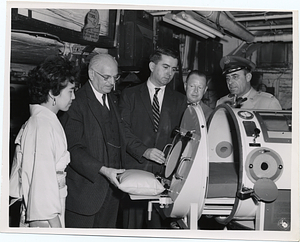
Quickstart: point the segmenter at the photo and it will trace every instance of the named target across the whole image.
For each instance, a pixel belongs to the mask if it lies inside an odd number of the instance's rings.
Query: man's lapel
[[[141,97],[140,97],[142,101],[148,116],[151,121],[154,127],[154,122],[151,103],[149,92],[148,89],[146,82],[145,84],[141,86],[140,91],[140,93]]]
[[[93,114],[97,121],[102,131],[103,136],[105,139],[106,141],[106,133],[104,132],[105,130],[104,123],[103,121],[105,120],[101,111],[102,107],[103,108],[101,104],[97,99],[90,85],[90,83],[87,83],[86,93],[88,102],[88,107],[89,105],[90,110]]]

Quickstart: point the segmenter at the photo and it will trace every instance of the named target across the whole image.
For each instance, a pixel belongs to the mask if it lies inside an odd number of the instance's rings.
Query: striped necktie
[[[157,132],[160,118],[160,112],[158,99],[157,95],[160,90],[160,88],[155,88],[155,93],[153,98],[152,107],[153,116],[154,118],[155,132]]]

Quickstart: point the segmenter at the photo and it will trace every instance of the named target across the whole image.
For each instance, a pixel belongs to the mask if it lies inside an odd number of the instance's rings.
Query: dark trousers
[[[153,206],[153,208],[151,214],[151,219],[149,222],[148,217],[148,201],[146,200],[131,200],[128,194],[121,200],[120,209],[120,213],[122,217],[122,228],[127,229],[160,229],[165,228],[164,222],[159,214]]]
[[[79,214],[70,210],[66,210],[65,215],[65,220],[66,228],[116,228],[117,219],[119,203],[119,195],[117,192],[110,188],[107,193],[107,195],[102,206],[99,211],[95,214],[91,215],[87,215]]]

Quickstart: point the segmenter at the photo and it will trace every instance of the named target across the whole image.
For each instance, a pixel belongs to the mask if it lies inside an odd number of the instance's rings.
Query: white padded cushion
[[[157,195],[163,192],[165,189],[161,183],[155,178],[154,174],[151,173],[146,171],[134,169],[131,169],[127,170],[119,176],[120,185],[119,188],[121,190],[132,195]]]

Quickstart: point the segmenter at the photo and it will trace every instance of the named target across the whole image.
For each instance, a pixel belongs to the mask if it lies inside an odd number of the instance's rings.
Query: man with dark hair
[[[221,59],[220,64],[223,71],[222,75],[226,75],[226,80],[227,84],[230,94],[221,98],[217,101],[216,106],[223,103],[227,103],[234,107],[238,108],[251,109],[263,109],[282,110],[281,106],[278,100],[272,95],[268,93],[264,92],[257,92],[251,85],[250,81],[252,77],[251,73],[255,68],[255,64],[249,60],[242,57],[236,56],[226,56]]]
[[[207,121],[210,115],[213,111],[210,107],[203,103],[202,99],[204,95],[208,88],[206,75],[202,73],[197,70],[192,70],[188,75],[184,84],[184,86],[186,93],[188,104],[193,105],[200,105],[204,114],[206,121]]]
[[[151,74],[147,81],[137,86],[129,88],[123,90],[120,100],[120,105],[121,117],[124,123],[127,142],[127,157],[123,168],[130,169],[138,169],[147,171],[156,174],[161,172],[165,159],[165,155],[163,151],[164,146],[172,142],[172,132],[180,123],[181,118],[186,108],[187,104],[186,97],[182,94],[173,90],[167,85],[172,79],[177,69],[178,61],[177,54],[168,49],[159,49],[154,52],[150,58],[149,67]],[[125,228],[161,228],[161,222],[159,216],[155,215],[155,211],[152,211],[152,217],[151,224],[146,224],[147,220],[147,201],[133,201],[127,196],[122,203],[123,211],[123,222]]]

